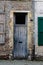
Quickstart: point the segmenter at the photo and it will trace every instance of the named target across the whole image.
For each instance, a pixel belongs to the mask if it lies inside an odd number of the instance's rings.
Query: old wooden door
[[[20,24],[20,22],[19,23],[18,25],[17,20],[16,22],[17,23],[14,27],[14,57],[17,58],[15,57],[19,58],[23,58],[27,57],[27,32],[26,29],[27,31],[27,26],[23,23]],[[19,14],[18,19],[20,19],[22,20],[21,21],[22,23],[24,20],[19,17],[21,16],[25,19],[23,15],[24,14],[20,15]],[[18,20],[19,22],[20,21],[21,20],[19,20]]]

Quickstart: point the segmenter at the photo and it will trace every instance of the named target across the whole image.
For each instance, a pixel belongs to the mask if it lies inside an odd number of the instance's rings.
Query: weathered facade
[[[2,31],[0,30],[0,56],[3,56],[3,55],[9,55],[9,57],[13,55],[13,53],[12,53],[14,49],[15,44],[14,43],[15,40],[14,39],[13,36],[14,36],[14,21],[15,21],[15,18],[14,18],[14,13],[18,13],[19,12],[20,13],[21,12],[22,13],[22,12],[24,13],[24,12],[27,13],[27,40],[26,41],[28,42],[26,44],[27,44],[27,51],[28,51],[28,55],[30,54],[31,55],[32,54],[33,46],[35,44],[33,43],[33,20],[32,20],[33,19],[33,9],[32,9],[33,7],[32,7],[32,0],[29,1],[0,1],[0,23],[2,25],[3,24],[4,27],[2,27]],[[5,22],[3,23],[3,22]],[[3,31],[5,31],[3,32]],[[3,30],[4,29],[4,30]],[[4,36],[3,35],[4,35]],[[30,52],[29,52],[30,51]]]
[[[43,0],[35,0],[34,5],[34,22],[35,20],[34,27],[34,33],[35,41],[34,39],[35,49],[35,54],[38,60],[43,60],[43,37],[42,39],[43,35],[43,32],[42,34],[43,28]]]

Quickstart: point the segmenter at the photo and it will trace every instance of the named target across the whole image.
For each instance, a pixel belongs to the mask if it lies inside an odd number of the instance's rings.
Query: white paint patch
[[[41,17],[43,17],[43,2],[35,2],[35,31],[34,29],[35,33],[35,45],[39,44],[38,43],[38,19],[36,18]]]
[[[34,18],[35,24],[35,31],[34,29],[35,35],[35,55],[37,52],[37,55],[40,55],[38,54],[43,55],[43,49],[42,51],[43,47],[43,46],[40,46],[39,48],[38,43],[38,19],[36,18],[41,17],[43,17],[43,2],[35,2],[35,20]]]

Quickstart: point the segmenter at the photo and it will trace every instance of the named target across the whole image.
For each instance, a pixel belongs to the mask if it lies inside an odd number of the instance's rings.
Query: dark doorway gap
[[[15,17],[15,24],[25,24],[25,20],[27,13],[14,13]]]

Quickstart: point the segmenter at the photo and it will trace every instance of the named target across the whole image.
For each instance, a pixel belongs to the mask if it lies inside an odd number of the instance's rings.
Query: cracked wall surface
[[[0,45],[0,50],[1,54],[0,55],[3,54],[8,54],[12,53],[13,47],[13,38],[12,40],[13,36],[12,38],[13,33],[12,28],[13,30],[13,25],[12,18],[13,20],[12,14],[11,12],[10,14],[11,10],[15,10],[18,11],[16,10],[22,11],[20,10],[29,11],[31,12],[30,15],[28,15],[31,20],[32,18],[32,2],[31,1],[29,2],[30,1],[26,2],[21,2],[17,1],[19,2],[15,1],[0,1],[0,13],[4,13],[5,17],[5,20],[6,24],[5,22],[6,29],[5,27],[6,32],[6,36],[5,40],[6,40],[4,45]],[[27,28],[29,32],[28,33],[29,40],[28,45],[28,50],[29,48],[32,49],[33,45],[33,22],[32,22],[29,20],[30,21],[27,26],[29,27]],[[11,13],[11,17],[10,15]],[[10,35],[9,33],[10,31]],[[28,39],[27,38],[27,40],[28,40]]]

